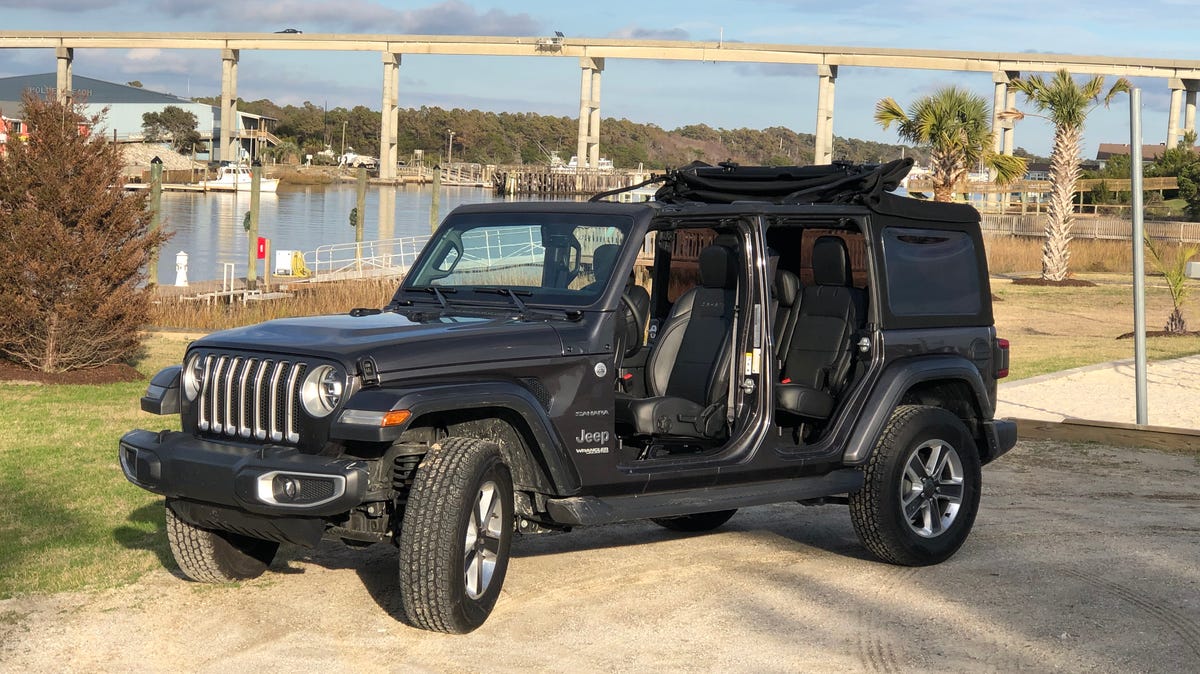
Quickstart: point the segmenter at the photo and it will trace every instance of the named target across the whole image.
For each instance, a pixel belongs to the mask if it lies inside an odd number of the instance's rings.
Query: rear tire
[[[694,533],[710,531],[719,527],[727,522],[737,511],[736,509],[724,510],[665,518],[651,518],[653,522],[667,529],[680,532]]]
[[[863,488],[849,497],[850,512],[855,530],[862,544],[882,560],[899,565],[922,566],[939,563],[951,557],[967,539],[976,516],[980,499],[981,467],[975,443],[961,420],[949,411],[935,407],[910,405],[898,407],[893,413],[866,466]]]
[[[399,542],[399,576],[402,605],[409,624],[432,631],[461,634],[472,631],[484,623],[497,601],[506,574],[514,522],[512,478],[499,448],[494,443],[472,438],[448,438],[433,446],[419,465],[404,513]]]
[[[178,516],[168,499],[165,509],[166,530],[171,552],[182,573],[193,581],[208,583],[225,583],[255,578],[263,574],[273,559],[279,547],[279,542],[261,540],[228,532],[206,529],[190,524]]]

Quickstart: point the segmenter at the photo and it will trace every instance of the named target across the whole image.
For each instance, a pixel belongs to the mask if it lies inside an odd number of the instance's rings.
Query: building
[[[75,96],[86,97],[86,113],[95,114],[107,107],[104,132],[118,142],[139,142],[143,140],[142,117],[145,113],[158,112],[169,106],[174,106],[194,114],[198,121],[197,131],[211,148],[213,138],[220,138],[220,108],[164,93],[75,75],[73,81]],[[22,93],[28,89],[41,94],[54,93],[56,85],[56,73],[40,74],[0,78],[0,112],[9,117],[21,116]],[[262,146],[278,144],[278,139],[271,133],[277,120],[239,111],[234,136],[242,146],[242,158],[255,157]],[[218,148],[211,158],[207,152],[197,154],[198,159],[222,159]]]
[[[1130,156],[1130,144],[1100,143],[1096,158],[1102,170],[1108,161],[1112,156]],[[1167,149],[1165,142],[1155,145],[1142,145],[1142,156],[1143,164],[1153,163],[1159,159]],[[1195,147],[1194,150],[1200,151],[1200,147]]]
[[[6,146],[9,141],[15,142],[20,140],[24,140],[27,136],[24,131],[23,121],[17,119],[8,117],[0,114],[0,156],[4,156],[6,152]]]

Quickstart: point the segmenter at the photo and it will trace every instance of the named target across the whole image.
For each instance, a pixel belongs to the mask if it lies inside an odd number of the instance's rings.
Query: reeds
[[[198,301],[163,295],[156,299],[151,311],[150,324],[158,328],[178,328],[209,331],[232,328],[280,318],[327,314],[345,313],[355,307],[382,307],[389,302],[399,282],[395,280],[366,279],[315,284],[291,284],[287,291],[294,293],[291,297],[243,303],[235,300],[231,303]]]

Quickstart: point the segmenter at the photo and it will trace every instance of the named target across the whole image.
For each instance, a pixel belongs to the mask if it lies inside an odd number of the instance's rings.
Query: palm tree
[[[994,171],[999,184],[1011,183],[1025,173],[1025,159],[996,153],[992,147],[991,114],[985,98],[954,86],[949,86],[914,102],[906,113],[893,98],[884,98],[877,103],[874,118],[886,131],[894,122],[902,139],[929,149],[935,201],[950,201],[957,186],[974,166],[981,163]]]
[[[1042,278],[1051,281],[1064,281],[1068,275],[1073,208],[1072,199],[1080,173],[1080,155],[1083,126],[1088,114],[1101,102],[1100,97],[1104,90],[1104,76],[1096,76],[1081,84],[1076,82],[1068,71],[1064,69],[1056,72],[1048,83],[1039,74],[1013,80],[1012,85],[1024,94],[1027,101],[1056,127],[1049,174],[1051,186],[1042,262]],[[1102,101],[1106,107],[1118,93],[1127,92],[1132,88],[1130,82],[1123,77],[1118,79],[1103,97]],[[1006,111],[1006,115],[1019,119],[1024,115],[1018,111]]]

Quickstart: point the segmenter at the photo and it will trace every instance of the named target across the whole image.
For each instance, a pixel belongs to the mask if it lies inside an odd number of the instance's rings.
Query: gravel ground
[[[395,550],[383,545],[356,552],[328,543],[312,554],[293,549],[264,578],[234,586],[200,586],[159,570],[132,586],[109,591],[0,600],[0,670],[28,672],[99,671],[175,672],[316,671],[688,671],[1043,671],[1154,672],[1195,671],[1200,657],[1200,464],[1195,457],[1144,451],[1024,442],[986,469],[983,504],[973,535],[955,557],[937,567],[901,568],[872,561],[857,543],[844,507],[781,505],[744,510],[718,532],[688,537],[640,522],[518,540],[502,597],[488,623],[467,637],[418,632],[396,621]]]

